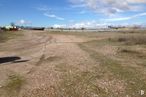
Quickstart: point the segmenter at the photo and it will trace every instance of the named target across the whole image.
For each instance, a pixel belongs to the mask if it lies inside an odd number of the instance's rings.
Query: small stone
[[[145,94],[144,90],[140,90],[140,95],[144,95]]]

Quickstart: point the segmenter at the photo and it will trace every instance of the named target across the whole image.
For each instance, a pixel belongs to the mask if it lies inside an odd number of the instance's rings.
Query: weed
[[[145,45],[146,43],[146,36],[144,35],[137,35],[133,36],[130,36],[120,37],[116,39],[110,39],[111,42],[111,40],[117,42],[121,42],[125,44],[126,45]]]
[[[25,82],[25,80],[22,76],[15,74],[11,75],[9,75],[7,80],[4,86],[3,87],[3,88],[8,96],[12,97],[18,95],[22,87]]]

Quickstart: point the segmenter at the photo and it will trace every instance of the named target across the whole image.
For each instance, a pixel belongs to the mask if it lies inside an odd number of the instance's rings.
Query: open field
[[[113,32],[78,32],[38,31],[34,31],[28,30],[26,31],[0,33],[0,97],[146,97],[146,34],[146,30],[136,30]],[[144,95],[140,94],[145,91]]]

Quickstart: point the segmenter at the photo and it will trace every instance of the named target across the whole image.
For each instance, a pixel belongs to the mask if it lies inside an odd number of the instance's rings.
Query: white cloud
[[[73,28],[83,28],[81,27],[88,28],[95,27],[96,25],[96,21],[91,21],[89,22],[88,20],[87,22],[83,22],[75,23],[71,25],[69,25]]]
[[[136,22],[132,24],[127,23],[129,22],[123,23],[115,23],[115,21],[124,21],[136,18],[142,16],[146,16],[146,13],[139,13],[141,14],[134,15],[130,17],[117,18],[109,19],[102,19],[98,21],[94,20],[87,21],[75,22],[75,21],[71,23],[65,24],[56,24],[52,26],[55,28],[85,28],[89,29],[87,28],[91,29],[94,28],[92,29],[97,28],[106,28],[110,25],[118,26],[116,25],[121,26],[130,26],[131,24],[131,26],[135,24],[138,25],[143,23]]]
[[[50,18],[54,18],[58,20],[66,20],[64,18],[57,16],[53,14],[44,13],[44,15]]]
[[[111,24],[109,23],[99,23],[93,20],[94,21],[81,22],[72,24],[72,25],[69,26],[72,28],[83,28],[81,27],[86,28],[103,28],[107,27],[107,25]]]
[[[31,22],[29,21],[27,21],[23,19],[22,19],[18,21],[17,20],[16,24],[21,25],[31,24]]]
[[[126,0],[130,3],[146,3],[146,0]]]
[[[52,10],[51,9],[44,5],[40,7],[35,8],[38,9],[36,10],[42,11],[44,16],[46,16],[50,18],[53,18],[59,20],[66,20],[64,18],[57,16],[51,13],[53,12],[49,12]]]
[[[50,7],[49,9],[48,7],[44,5],[45,6],[36,7],[37,10],[42,11],[50,11]]]
[[[64,24],[54,24],[53,27],[56,28],[65,28],[68,27]]]
[[[131,16],[127,17],[118,18],[106,19],[104,20],[107,21],[113,22],[116,21],[124,21],[132,19],[143,16],[146,16],[146,12],[144,13],[142,13]]]
[[[80,29],[81,28],[92,29],[105,28],[109,28],[107,27],[111,25],[114,26],[131,26],[138,25],[145,26],[145,23],[140,22],[136,22],[131,24],[132,23],[128,24],[130,23],[123,23],[117,24],[110,22],[111,23],[103,22],[105,23],[100,23],[96,22],[94,23],[90,22],[92,23],[88,22],[77,22],[79,23],[69,24],[55,24],[51,27],[58,28],[73,28]]]
[[[142,10],[142,5],[140,5],[146,3],[146,0],[70,0],[70,1],[73,5],[71,6],[80,7],[88,8],[92,10],[93,10],[98,13],[103,13],[109,15],[115,14],[119,12],[132,11],[137,11]]]
[[[48,11],[48,9],[44,8],[37,8],[38,10],[43,11]]]
[[[106,26],[111,24],[109,23],[99,23],[94,20],[90,21],[87,21],[79,22],[68,24],[56,24],[52,26],[55,28],[103,28],[108,27]]]

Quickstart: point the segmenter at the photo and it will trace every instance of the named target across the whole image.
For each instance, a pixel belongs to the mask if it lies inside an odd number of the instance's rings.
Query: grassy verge
[[[138,59],[142,59],[143,62],[145,58],[146,60],[146,54],[141,51],[135,50],[130,49],[132,48],[122,48],[118,50],[120,51],[118,52],[119,54],[120,55],[124,57],[129,57],[130,59],[130,57],[134,59],[134,58],[137,59],[138,62]]]
[[[21,76],[17,74],[11,74],[13,75],[9,75],[8,78],[5,83],[3,87],[2,88],[4,92],[2,94],[6,95],[3,97],[7,96],[5,97],[17,97],[21,89],[25,82],[25,81],[24,77]]]
[[[64,31],[66,32],[62,31],[46,31],[47,34],[51,34],[62,35],[72,35],[80,37],[85,37],[92,38],[98,36],[100,33],[101,35],[101,33],[97,31],[98,32],[90,32],[86,31],[82,32],[77,32],[69,31],[71,32],[67,31],[69,32]],[[103,33],[104,33],[104,32],[103,31]],[[105,31],[105,33],[106,33],[106,32]]]
[[[146,35],[142,34],[140,34],[136,35],[138,34],[134,35],[121,36],[117,38],[113,39],[111,39],[111,41],[116,42],[122,43],[126,45],[146,45]]]
[[[9,40],[10,39],[12,39],[18,36],[21,36],[22,35],[20,31],[16,32],[4,31],[5,32],[0,32],[0,43],[3,42],[5,42]]]
[[[103,55],[100,53],[99,53],[92,49],[93,48],[97,48],[95,47],[97,46],[93,47],[92,43],[91,42],[89,46],[89,42],[88,44],[85,43],[83,44],[78,45],[85,51],[89,53],[92,58],[100,62],[100,66],[101,64],[102,68],[105,68],[113,74],[114,78],[121,79],[119,80],[124,80],[126,83],[126,88],[124,93],[126,97],[127,94],[130,97],[138,97],[140,96],[139,91],[142,90],[146,91],[146,83],[144,77],[144,75],[140,73],[140,72],[139,70],[138,72],[136,68],[132,68],[128,66],[126,66],[126,67],[121,64],[117,61],[115,61],[115,60]],[[145,95],[141,96],[144,97],[144,96]],[[120,95],[119,97],[121,97]]]

